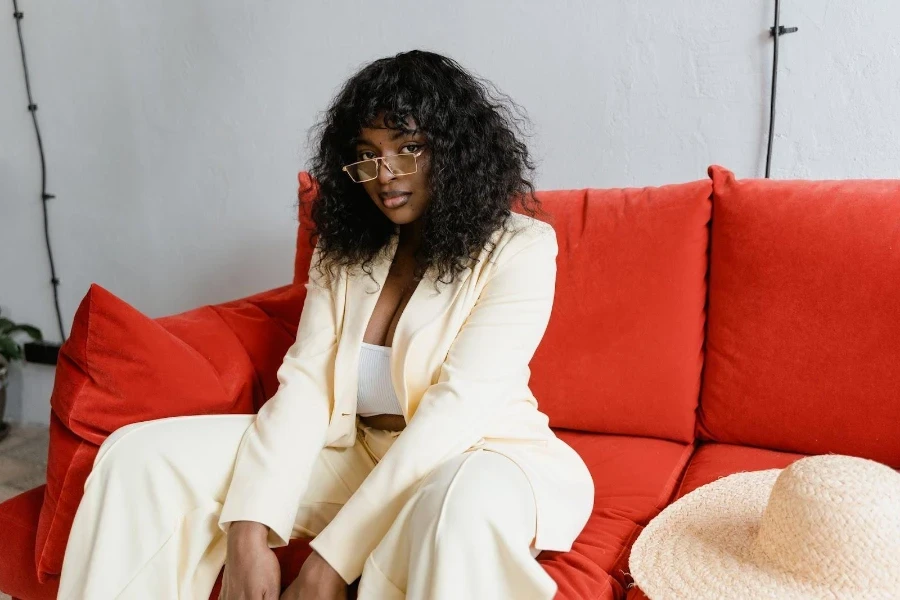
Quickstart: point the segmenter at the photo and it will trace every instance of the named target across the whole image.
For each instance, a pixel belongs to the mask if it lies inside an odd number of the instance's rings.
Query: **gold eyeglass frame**
[[[362,160],[341,167],[355,183],[362,183],[370,181],[377,178],[380,173],[380,166],[377,164],[379,160],[386,166],[391,174],[397,177],[414,174],[418,171],[417,157],[424,153],[425,147],[423,146],[421,150],[416,153],[408,152]],[[389,164],[386,160],[395,157],[413,155],[415,170],[409,173],[394,173]],[[376,163],[375,168],[375,175],[367,179],[357,181],[349,172],[349,168],[359,164],[373,161]]]

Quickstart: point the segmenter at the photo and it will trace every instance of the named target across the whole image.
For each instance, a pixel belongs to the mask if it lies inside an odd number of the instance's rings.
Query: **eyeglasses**
[[[354,182],[361,183],[377,178],[379,173],[378,161],[382,161],[391,173],[395,176],[409,175],[417,172],[417,157],[424,152],[424,148],[415,153],[403,153],[360,161],[346,165],[342,168],[351,178]]]

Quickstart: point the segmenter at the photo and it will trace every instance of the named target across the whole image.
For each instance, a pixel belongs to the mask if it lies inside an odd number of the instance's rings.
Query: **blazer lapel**
[[[395,231],[390,241],[372,263],[372,277],[358,268],[346,277],[343,323],[335,359],[335,401],[333,417],[356,414],[359,356],[364,335],[385,282],[398,247],[399,235]],[[407,361],[413,349],[412,345],[422,328],[445,313],[449,309],[471,273],[471,268],[466,268],[451,285],[440,283],[436,292],[433,280],[434,270],[430,269],[418,284],[400,316],[393,338],[390,362],[391,378],[404,416],[408,421],[409,391],[406,373]]]

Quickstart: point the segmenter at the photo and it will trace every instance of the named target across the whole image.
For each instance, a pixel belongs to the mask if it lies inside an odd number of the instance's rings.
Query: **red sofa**
[[[710,167],[708,180],[653,188],[547,191],[538,194],[553,219],[559,242],[557,294],[551,323],[532,363],[532,389],[560,435],[581,454],[594,475],[596,494],[593,516],[570,553],[543,553],[538,559],[558,582],[561,599],[642,598],[628,575],[629,548],[648,521],[673,500],[721,476],[741,471],[784,467],[803,455],[835,452],[861,456],[900,467],[900,180],[814,181],[737,180],[725,168]],[[47,484],[0,504],[0,590],[20,599],[54,598],[68,529],[98,446],[116,428],[130,422],[175,415],[255,411],[276,390],[275,372],[295,333],[311,254],[307,235],[299,230],[294,283],[252,297],[151,320],[94,284],[75,315],[72,334],[61,352],[54,391]],[[285,585],[294,577],[309,548],[297,539],[279,551]],[[307,173],[301,173],[301,212],[315,192]]]

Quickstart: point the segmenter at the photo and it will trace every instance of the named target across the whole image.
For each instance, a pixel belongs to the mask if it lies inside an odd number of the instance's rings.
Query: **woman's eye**
[[[400,148],[401,152],[406,153],[416,153],[422,148],[423,144],[413,143],[409,143]],[[374,159],[375,157],[374,153],[370,151],[365,151],[358,153],[357,158],[358,161]]]

